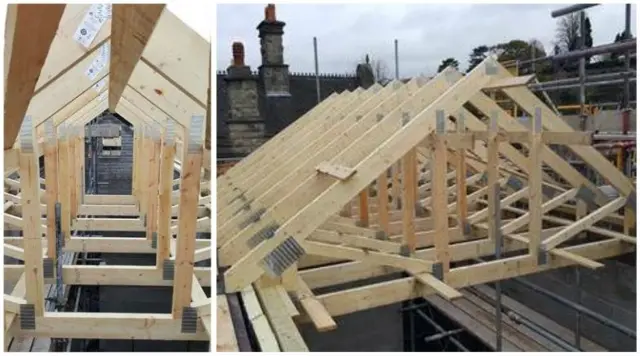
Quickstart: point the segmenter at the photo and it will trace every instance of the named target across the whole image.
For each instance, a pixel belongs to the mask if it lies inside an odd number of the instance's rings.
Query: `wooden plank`
[[[64,167],[64,171],[67,179],[62,184],[70,184],[69,191],[70,196],[69,199],[69,208],[71,223],[73,224],[78,215],[78,205],[77,203],[78,199],[77,194],[78,192],[76,188],[78,184],[77,157],[78,145],[77,135],[78,135],[78,126],[69,126],[69,135],[68,140],[69,144],[68,149],[68,166]]]
[[[300,303],[314,324],[317,330],[321,332],[333,330],[337,328],[337,325],[333,319],[323,306],[315,297],[312,291],[302,279],[297,275],[297,290],[296,295]]]
[[[377,216],[379,223],[380,228],[386,233],[384,234],[389,234],[389,206],[388,178],[387,176],[388,170],[386,170],[377,178],[377,198],[379,210]]]
[[[537,264],[540,247],[542,226],[542,182],[542,165],[541,154],[542,144],[541,139],[542,123],[542,119],[540,110],[536,110],[530,131],[529,163],[529,200],[528,204],[529,212],[529,254],[532,260]]]
[[[155,127],[151,134],[151,145],[149,161],[149,169],[145,174],[147,177],[147,193],[146,236],[147,240],[151,241],[153,233],[158,233],[158,204],[159,194],[158,190],[159,182],[159,177],[161,146],[161,132]]]
[[[524,87],[535,78],[535,75],[530,75],[512,77],[509,77],[493,82],[488,86],[482,89],[489,90],[493,90],[510,88],[515,87]]]
[[[109,86],[109,109],[114,111],[130,78],[159,19],[165,7],[165,4],[114,4],[112,8],[111,41],[111,58],[109,68],[111,75]]]
[[[35,91],[36,85],[65,8],[65,4],[12,4],[7,7],[7,17],[5,38],[4,75],[5,108],[4,125],[4,150],[12,148],[19,132],[24,116],[28,114],[28,108]],[[38,26],[33,26],[34,22],[38,22]]]
[[[206,103],[207,90],[210,86],[208,73],[205,69],[210,66],[210,56],[211,44],[204,38],[183,22],[167,8],[162,13],[144,50],[141,59],[165,77],[172,80],[173,85],[197,100],[200,105],[204,107]],[[187,52],[190,56],[184,56]],[[171,42],[171,46],[166,45]]]
[[[202,325],[198,325],[196,333],[180,333],[180,321],[172,318],[170,314],[119,313],[88,313],[48,312],[42,317],[36,317],[36,330],[20,330],[18,325],[14,325],[11,331],[17,335],[37,337],[88,339],[96,338],[105,339],[174,340],[182,340],[207,341],[209,338]]]
[[[408,252],[411,256],[415,251],[417,242],[416,238],[414,221],[415,217],[416,203],[416,197],[414,187],[417,183],[415,182],[416,177],[413,169],[417,163],[416,151],[415,148],[410,150],[402,159],[402,170],[403,174],[402,183],[402,195],[403,229],[404,243],[408,250]]]
[[[216,335],[216,352],[239,352],[239,347],[236,338],[234,327],[231,317],[227,300],[225,295],[217,295],[217,312]]]
[[[175,131],[172,124],[168,124],[165,134],[165,138],[162,144],[162,154],[160,166],[160,182],[159,203],[158,236],[156,258],[156,264],[157,268],[161,268],[163,261],[169,258],[170,254],[170,246],[169,242],[171,237],[170,224],[172,211],[171,206],[171,200],[173,184],[173,164],[175,157]]]
[[[271,326],[279,343],[280,348],[285,352],[305,352],[309,351],[295,324],[286,310],[285,304],[282,300],[281,296],[273,286],[266,288],[257,288],[257,293],[263,305],[263,309],[268,317]]]
[[[51,119],[44,124],[49,126],[50,129],[45,140],[45,157],[44,162],[45,166],[46,192],[46,208],[47,226],[46,233],[48,244],[47,256],[54,259],[56,255],[55,250],[56,233],[55,218],[55,206],[58,199],[58,152],[56,131],[53,127],[53,122]]]
[[[320,173],[326,174],[340,180],[346,180],[357,172],[353,168],[342,166],[332,164],[328,162],[321,162],[315,169]]]
[[[605,216],[621,208],[626,204],[626,197],[620,197],[601,207],[567,227],[553,236],[546,239],[542,242],[543,248],[548,251],[554,248],[597,222]]]
[[[449,237],[448,232],[449,225],[447,211],[446,207],[448,203],[447,184],[447,149],[443,140],[442,141],[437,134],[433,140],[433,160],[431,168],[432,174],[431,188],[432,196],[431,203],[435,234],[436,261],[442,264],[442,280],[446,282],[450,267]],[[445,119],[444,113],[442,113],[442,119]]]
[[[364,227],[369,227],[369,214],[368,205],[369,207],[368,198],[368,189],[366,188],[358,194],[358,199],[359,205],[358,203],[359,208],[358,213],[359,218],[358,222],[359,226]]]
[[[22,228],[23,232],[25,259],[24,257],[26,292],[26,299],[29,304],[34,304],[35,317],[41,317],[44,312],[44,290],[42,239],[40,204],[39,164],[38,160],[37,145],[32,144],[35,136],[35,129],[30,118],[25,121],[21,141],[21,150],[19,158],[21,183],[21,193],[24,207],[23,216],[24,224]]]
[[[182,317],[182,308],[190,304],[191,278],[193,271],[193,262],[195,247],[196,228],[197,218],[196,213],[198,205],[200,188],[200,175],[202,164],[202,156],[203,152],[202,141],[189,142],[189,150],[185,149],[185,154],[183,160],[180,189],[180,203],[178,239],[176,249],[175,270],[172,313],[175,319]],[[191,130],[200,130],[192,125]]]
[[[279,352],[280,348],[267,318],[264,314],[256,295],[255,291],[252,285],[245,287],[241,293],[244,306],[247,313],[247,318],[251,324],[255,332],[259,347],[261,352]]]

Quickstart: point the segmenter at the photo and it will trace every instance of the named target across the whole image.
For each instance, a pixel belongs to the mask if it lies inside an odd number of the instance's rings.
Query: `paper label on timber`
[[[90,80],[94,80],[98,75],[105,67],[109,63],[110,53],[110,46],[108,42],[107,42],[98,50],[98,54],[89,67],[85,73]]]
[[[112,6],[111,4],[92,4],[78,27],[74,35],[75,40],[86,48],[89,48],[102,27],[107,20],[111,18]]]

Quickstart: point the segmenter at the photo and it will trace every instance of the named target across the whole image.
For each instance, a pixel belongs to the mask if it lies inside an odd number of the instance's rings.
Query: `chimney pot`
[[[265,21],[268,22],[276,22],[276,15],[275,8],[275,4],[268,4],[266,8],[265,6]]]
[[[232,44],[233,64],[235,66],[243,66],[245,65],[244,58],[245,57],[244,48],[243,44],[240,42],[235,42]]]

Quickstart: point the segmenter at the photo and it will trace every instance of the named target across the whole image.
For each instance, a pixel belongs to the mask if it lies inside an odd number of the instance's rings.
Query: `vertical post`
[[[316,86],[317,102],[320,103],[321,101],[320,87],[319,72],[318,54],[317,45],[317,38],[313,36],[314,56],[315,66]]]
[[[138,153],[140,144],[139,140],[140,134],[140,126],[136,126],[138,127],[134,127],[133,134],[134,135],[133,140],[132,166],[132,194],[136,202],[139,206],[139,198],[137,181],[138,177],[137,171],[137,166],[139,163]]]
[[[77,160],[77,127],[72,125],[69,129],[69,147],[68,151],[69,161],[68,165],[64,168],[68,176],[68,181],[64,183],[70,184],[70,207],[71,225],[77,217],[78,212],[77,199]]]
[[[368,186],[359,193],[359,219],[358,224],[362,227],[369,227],[369,213],[368,194],[369,186]]]
[[[622,114],[623,124],[623,134],[628,134],[629,127],[630,121],[630,84],[629,77],[625,75],[624,80],[623,110]],[[631,38],[631,4],[625,4],[625,40]],[[628,49],[625,53],[625,72],[629,73],[630,69],[630,57],[631,53]]]
[[[42,241],[40,202],[40,187],[38,146],[31,116],[25,116],[20,133],[20,146],[19,161],[20,183],[23,208],[23,221],[24,257],[26,293],[27,304],[33,304],[36,318],[44,315],[44,296],[43,291],[44,287]]]
[[[378,210],[378,224],[381,230],[388,234],[389,234],[389,213],[388,208],[389,204],[388,197],[389,197],[388,190],[388,170],[386,170],[377,178],[377,188]]]
[[[175,123],[171,120],[167,120],[165,135],[162,145],[162,152],[160,170],[159,205],[156,256],[156,268],[161,269],[164,261],[170,258],[170,244],[172,236],[171,231],[172,205],[173,182],[174,164],[176,149],[176,141],[175,143],[176,130]]]
[[[44,161],[45,167],[45,185],[46,191],[47,223],[47,257],[55,259],[56,253],[56,208],[58,189],[58,178],[57,165],[58,161],[57,144],[57,137],[53,120],[50,118],[44,122],[45,138],[44,146],[45,152],[45,157]]]
[[[63,179],[58,181],[58,200],[61,204],[61,222],[62,226],[61,227],[64,238],[65,241],[69,241],[71,230],[70,195],[71,188],[69,182]],[[69,164],[69,128],[68,124],[62,124],[59,128],[59,134],[60,138],[58,148],[58,165],[60,173],[64,174],[64,170],[68,170]]]
[[[458,216],[458,225],[467,237],[470,233],[470,228],[467,221],[468,210],[467,201],[467,191],[466,180],[467,176],[466,165],[466,150],[462,148],[457,149],[456,166],[456,181],[457,193],[456,193]],[[458,133],[463,133],[466,131],[463,114],[461,112],[456,123]]]
[[[434,242],[436,253],[436,261],[442,264],[442,271],[443,281],[446,282],[450,266],[449,242],[448,231],[449,222],[447,204],[448,206],[447,181],[447,150],[444,139],[446,118],[443,110],[436,111],[436,134],[433,139],[433,149],[431,170],[431,193],[432,213],[434,224],[435,235]]]
[[[394,40],[395,64],[395,79],[398,80],[399,78],[399,61],[398,44],[398,40],[396,39]]]
[[[78,128],[78,135],[77,140],[78,140],[76,152],[77,185],[76,184],[77,191],[76,195],[77,199],[76,203],[77,205],[77,211],[79,212],[80,207],[84,199],[84,188],[85,184],[84,179],[85,157],[85,134],[84,125],[80,125]]]
[[[157,233],[158,217],[158,186],[159,164],[161,144],[161,133],[157,127],[151,127],[149,132],[151,149],[150,150],[149,169],[146,173],[148,177],[147,198],[147,204],[146,227],[146,240],[151,241],[154,232]]]
[[[536,265],[540,248],[540,240],[542,232],[542,215],[541,211],[542,201],[542,182],[541,139],[542,125],[541,108],[535,108],[535,113],[531,123],[529,157],[529,168],[529,212],[530,216],[529,225],[529,254]]]
[[[585,109],[586,97],[585,91],[586,69],[586,58],[582,55],[579,62],[579,73],[580,85],[579,89],[580,103],[581,130],[586,130],[586,123],[587,117]],[[585,11],[580,11],[580,26],[579,49],[582,50],[585,48],[586,26],[585,27],[586,20],[586,16]]]
[[[149,171],[150,150],[149,129],[148,125],[144,125],[141,135],[140,160],[139,169],[140,176],[138,179],[140,199],[140,211],[141,217],[145,218],[147,211],[147,200],[148,196],[147,192],[148,184],[148,177],[145,173]]]
[[[416,184],[414,170],[412,167],[416,165],[416,149],[413,148],[401,159],[403,176],[402,183],[402,200],[403,222],[403,234],[405,243],[411,256],[415,253],[416,246],[415,217],[416,201],[413,186]]]
[[[487,170],[489,193],[488,192],[489,204],[488,208],[489,212],[489,230],[490,238],[494,240],[495,244],[495,260],[501,259],[502,241],[502,237],[500,231],[500,185],[498,181],[498,157],[499,144],[497,140],[497,112],[493,112],[490,118],[488,144],[488,159]],[[501,298],[501,284],[499,279],[495,281],[496,299],[496,351],[502,351],[502,321]]]
[[[203,146],[204,116],[193,116],[183,141],[185,146],[183,158],[180,191],[178,231],[175,264],[175,275],[173,287],[172,312],[174,319],[181,318],[183,309],[191,304],[191,293],[193,277],[195,244],[197,219],[197,213],[200,191],[200,177],[203,155]]]
[[[392,166],[392,196],[394,204],[394,210],[399,210],[401,207],[400,191],[401,191],[400,183],[400,179],[399,179],[401,171],[401,162],[399,161]]]

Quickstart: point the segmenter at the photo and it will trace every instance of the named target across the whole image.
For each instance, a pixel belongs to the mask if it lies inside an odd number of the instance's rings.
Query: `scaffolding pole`
[[[317,97],[317,102],[320,103],[321,99],[320,89],[319,70],[318,56],[317,43],[317,38],[313,37],[314,56],[315,68],[316,91]]]
[[[575,12],[584,10],[593,7],[600,5],[601,4],[576,4],[567,7],[552,11],[551,15],[553,19],[554,18],[555,18],[570,14]]]
[[[398,44],[398,40],[396,39],[394,40],[395,54],[395,79],[398,80],[399,78],[399,63]]]

